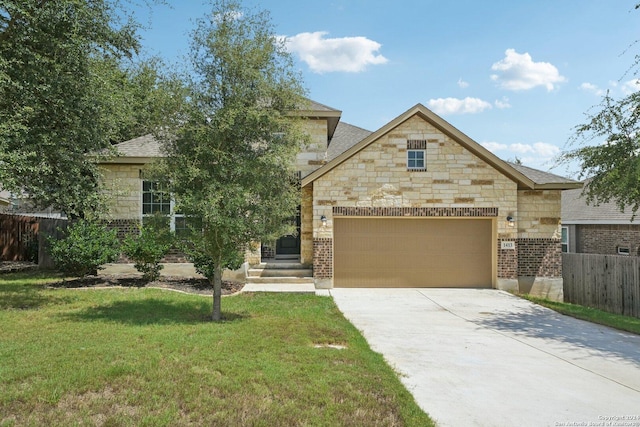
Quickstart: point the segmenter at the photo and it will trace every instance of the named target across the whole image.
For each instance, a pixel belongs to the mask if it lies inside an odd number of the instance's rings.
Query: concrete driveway
[[[373,350],[382,353],[390,364],[399,372],[402,381],[415,397],[419,405],[442,426],[524,426],[613,425],[640,426],[640,337],[564,316],[501,291],[468,289],[331,289],[330,293],[345,316],[363,333]]]

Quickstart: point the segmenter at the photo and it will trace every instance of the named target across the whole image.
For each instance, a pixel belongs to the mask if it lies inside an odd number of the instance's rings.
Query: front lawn
[[[619,315],[592,308],[570,303],[558,302],[528,295],[521,295],[526,299],[566,315],[621,330],[634,333],[640,335],[640,319],[634,317]]]
[[[209,322],[211,298],[148,288],[100,289],[51,289],[45,284],[60,280],[40,273],[0,275],[0,426],[43,425],[254,426],[326,425],[331,426],[426,426],[434,424],[420,409],[381,356],[371,351],[362,336],[340,313],[330,298],[299,294],[244,294],[223,298],[223,314],[227,320],[219,324]]]

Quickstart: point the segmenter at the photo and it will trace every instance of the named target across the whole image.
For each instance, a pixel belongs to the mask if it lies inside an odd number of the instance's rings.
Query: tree
[[[634,217],[640,206],[640,80],[636,80],[637,90],[621,99],[615,99],[607,92],[594,114],[587,114],[588,121],[574,128],[576,132],[570,143],[583,146],[562,153],[558,162],[567,164],[576,161],[580,163],[580,178],[590,178],[583,191],[588,202],[597,204],[615,201],[621,211],[630,206]],[[628,73],[637,76],[639,72],[640,55],[636,55]],[[636,4],[635,9],[640,9],[640,4]],[[597,145],[587,145],[595,141]]]
[[[137,79],[143,79],[151,73],[146,69],[127,68],[123,64],[137,52],[139,45],[136,35],[137,25],[132,19],[120,20],[125,12],[119,0],[1,0],[0,5],[0,187],[16,193],[26,192],[39,208],[52,206],[72,217],[83,217],[99,205],[100,176],[96,158],[88,158],[88,154],[103,152],[107,154],[112,142],[123,137],[123,126],[128,126],[133,131],[130,101]]]
[[[223,268],[239,268],[245,249],[253,242],[272,238],[290,232],[287,220],[295,215],[300,195],[294,167],[295,156],[305,138],[295,111],[302,106],[304,92],[299,75],[293,71],[293,62],[281,39],[276,36],[267,11],[246,11],[234,0],[215,1],[210,18],[200,20],[194,33],[191,48],[194,76],[189,83],[190,91],[185,108],[175,118],[171,130],[158,136],[164,143],[167,156],[159,169],[165,183],[174,195],[178,209],[188,218],[197,219],[198,225],[184,246],[195,265],[214,284],[212,320],[221,321],[221,286]]]
[[[588,122],[577,127],[574,142],[587,142],[596,141],[600,144],[583,146],[561,154],[561,161],[566,163],[576,160],[580,162],[580,178],[588,177],[589,181],[583,190],[588,202],[597,204],[614,200],[622,211],[627,206],[635,214],[640,206],[640,92],[636,92],[620,100],[616,100],[607,94],[600,106],[601,110],[590,116]]]

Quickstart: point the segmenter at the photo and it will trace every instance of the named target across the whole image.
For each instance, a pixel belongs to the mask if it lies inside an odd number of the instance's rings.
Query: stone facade
[[[296,169],[300,172],[302,177],[306,176],[326,163],[326,153],[328,144],[327,131],[328,124],[326,119],[309,119],[304,122],[304,127],[309,136],[310,142],[302,148],[301,152],[296,156]]]
[[[102,164],[104,180],[108,197],[109,197],[110,209],[109,215],[111,219],[117,220],[134,219],[141,220],[142,204],[142,180],[141,178],[144,164]]]
[[[560,246],[560,190],[531,191],[518,189],[518,184],[417,114],[379,137],[369,145],[312,182],[313,207],[314,277],[326,284],[330,267],[322,263],[332,259],[327,242],[333,241],[332,221],[335,216],[406,216],[459,217],[468,216],[470,211],[483,212],[480,216],[495,217],[496,239],[494,261],[497,287],[516,287],[519,276],[531,274],[554,278],[561,277]],[[407,170],[407,150],[426,147],[426,170]],[[502,241],[514,241],[513,249],[501,249]],[[506,219],[509,215],[516,221],[512,226]],[[323,216],[327,219],[324,225],[321,220]]]

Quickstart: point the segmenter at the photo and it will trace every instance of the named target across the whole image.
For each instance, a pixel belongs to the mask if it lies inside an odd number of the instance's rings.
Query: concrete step
[[[313,284],[314,282],[312,277],[247,277],[247,283],[258,284]]]
[[[313,274],[311,269],[303,269],[299,268],[295,269],[286,269],[264,268],[252,268],[248,270],[248,277],[312,277]]]
[[[276,269],[280,270],[297,269],[306,269],[309,267],[296,261],[271,261],[269,262],[263,262],[251,267],[257,269]]]

